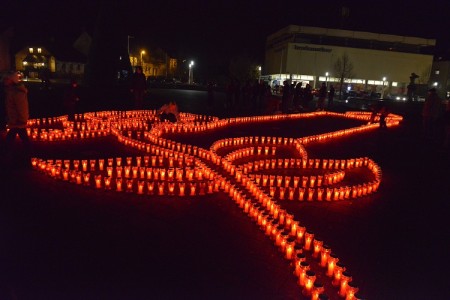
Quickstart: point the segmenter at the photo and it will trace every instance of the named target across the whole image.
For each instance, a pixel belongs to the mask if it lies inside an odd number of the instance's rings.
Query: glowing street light
[[[145,50],[141,50],[140,54],[140,58],[141,66],[143,66],[143,55],[146,53]]]
[[[258,72],[259,80],[257,81],[261,82],[261,73],[262,67],[260,66],[258,66]]]
[[[326,81],[326,86],[328,86],[328,79],[329,73],[327,72],[325,73]]]
[[[194,63],[194,61],[191,61],[189,65],[189,84],[192,84],[193,82],[193,70],[192,70]]]

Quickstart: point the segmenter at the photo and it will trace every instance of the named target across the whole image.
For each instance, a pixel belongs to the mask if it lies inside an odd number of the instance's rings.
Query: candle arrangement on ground
[[[107,192],[132,193],[154,197],[194,197],[221,192],[226,193],[274,245],[280,254],[289,262],[293,276],[301,291],[300,296],[306,299],[322,299],[326,296],[330,299],[357,299],[358,287],[350,273],[328,245],[299,219],[286,208],[285,203],[301,203],[307,201],[353,201],[376,192],[382,180],[381,167],[369,157],[358,157],[342,159],[309,157],[306,147],[311,143],[327,141],[376,129],[378,124],[368,124],[370,113],[356,112],[341,114],[322,111],[302,114],[261,116],[221,119],[215,117],[181,113],[179,123],[159,122],[155,111],[103,111],[76,115],[75,121],[68,121],[67,116],[29,120],[28,132],[34,142],[41,143],[71,140],[75,141],[110,136],[120,143],[142,155],[64,159],[34,157],[31,164],[34,168],[58,180]],[[273,136],[248,136],[218,139],[207,149],[191,144],[184,143],[166,137],[187,134],[212,133],[221,128],[287,120],[306,119],[317,117],[346,118],[361,121],[361,126],[297,138]],[[402,116],[390,114],[386,121],[388,127],[399,125]]]

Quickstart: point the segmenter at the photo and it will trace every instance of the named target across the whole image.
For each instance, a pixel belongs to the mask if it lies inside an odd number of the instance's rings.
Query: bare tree
[[[353,71],[353,65],[347,53],[346,52],[341,55],[343,56],[338,57],[334,64],[334,71],[337,76],[340,80],[339,98],[341,101],[342,97],[342,92],[344,80],[347,79],[351,78],[354,76]]]

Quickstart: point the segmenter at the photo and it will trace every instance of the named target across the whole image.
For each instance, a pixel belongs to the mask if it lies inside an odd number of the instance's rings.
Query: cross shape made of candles
[[[310,113],[231,118],[227,119],[184,113],[180,113],[180,123],[159,122],[156,111],[108,111],[77,114],[75,121],[68,121],[67,116],[28,120],[28,133],[32,140],[38,142],[52,142],[89,139],[112,135],[118,142],[141,152],[143,156],[109,157],[86,159],[54,159],[32,158],[32,167],[54,178],[80,185],[106,190],[156,196],[199,196],[222,191],[271,239],[285,259],[289,260],[304,298],[319,299],[322,293],[331,298],[359,299],[358,287],[352,280],[351,274],[323,240],[318,237],[292,214],[283,207],[283,201],[336,201],[354,199],[368,195],[377,191],[381,181],[381,168],[369,157],[359,157],[347,159],[327,159],[309,158],[305,146],[311,143],[327,141],[349,135],[361,133],[379,127],[376,123],[368,123],[371,113],[361,112],[348,112],[344,114],[323,111]],[[209,132],[230,126],[318,117],[353,118],[361,121],[361,126],[298,138],[266,136],[250,136],[218,139],[207,149],[169,139],[168,136]],[[345,179],[361,169],[369,170],[369,175],[352,184],[346,184]],[[397,125],[403,120],[401,116],[390,114],[386,121],[388,127]],[[279,152],[283,149],[290,149],[292,156],[280,158]],[[290,175],[281,175],[289,171]]]

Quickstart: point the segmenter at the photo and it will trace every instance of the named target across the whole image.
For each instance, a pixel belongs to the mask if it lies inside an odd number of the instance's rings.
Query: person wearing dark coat
[[[138,66],[135,72],[132,76],[131,81],[130,91],[133,95],[134,99],[134,108],[137,109],[142,109],[143,107],[143,101],[144,97],[147,87],[146,78],[144,74],[143,75],[142,67]]]

